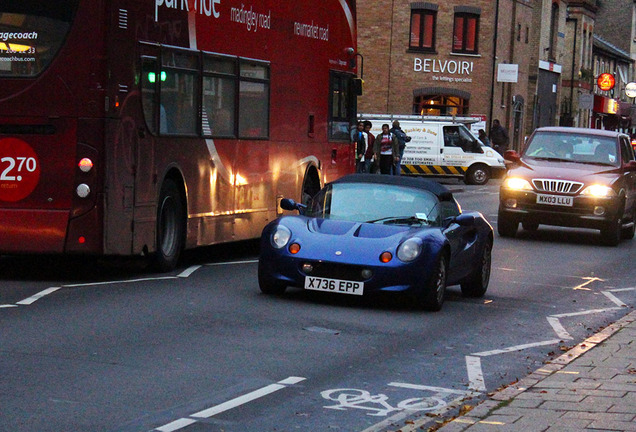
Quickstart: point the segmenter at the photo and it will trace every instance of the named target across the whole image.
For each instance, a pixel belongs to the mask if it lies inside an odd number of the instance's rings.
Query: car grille
[[[583,183],[571,181],[558,180],[552,179],[533,179],[532,181],[533,185],[537,191],[542,192],[558,193],[569,194],[575,194],[579,192],[583,186]]]

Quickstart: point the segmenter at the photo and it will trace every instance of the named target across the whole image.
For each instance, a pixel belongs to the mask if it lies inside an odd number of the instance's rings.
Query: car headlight
[[[505,179],[503,183],[503,187],[514,190],[532,190],[532,187],[528,181],[524,179],[514,177],[510,177]]]
[[[274,248],[280,249],[286,246],[290,240],[291,236],[291,231],[286,227],[282,225],[278,225],[275,229],[271,236],[271,243]]]
[[[611,187],[603,185],[594,184],[589,186],[585,188],[581,194],[585,196],[597,197],[602,198],[616,196],[616,193]]]
[[[417,238],[411,238],[401,243],[397,250],[397,256],[401,261],[408,262],[415,260],[421,253],[422,249],[422,243],[421,239]]]

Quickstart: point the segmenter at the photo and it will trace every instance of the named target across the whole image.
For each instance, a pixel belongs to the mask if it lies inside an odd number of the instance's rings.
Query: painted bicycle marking
[[[365,390],[344,388],[342,389],[332,389],[321,392],[321,396],[325,399],[337,402],[337,404],[325,406],[323,408],[339,410],[356,409],[372,411],[366,415],[375,416],[386,416],[392,413],[406,410],[415,411],[431,411],[445,407],[447,404],[443,399],[435,396],[411,398],[405,399],[399,402],[394,406],[388,402],[389,397],[381,393],[374,395]]]

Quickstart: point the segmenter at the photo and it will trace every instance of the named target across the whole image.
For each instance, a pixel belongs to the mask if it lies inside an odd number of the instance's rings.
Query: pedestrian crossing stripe
[[[403,165],[401,166],[403,174],[418,175],[437,175],[460,176],[464,176],[466,171],[466,167],[458,166],[445,166],[423,165]]]

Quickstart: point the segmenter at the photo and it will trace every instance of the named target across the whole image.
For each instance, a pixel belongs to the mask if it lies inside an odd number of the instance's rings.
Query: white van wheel
[[[470,167],[466,172],[464,180],[466,184],[473,185],[484,185],[488,182],[490,175],[489,170],[487,166],[481,164],[477,164]]]

